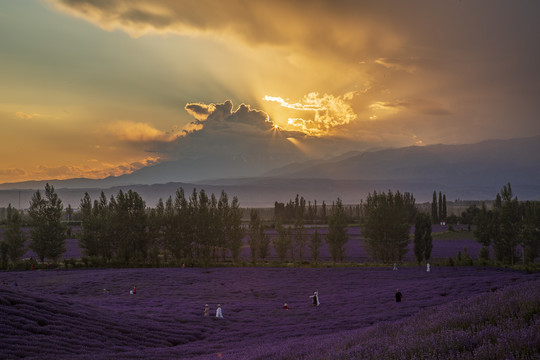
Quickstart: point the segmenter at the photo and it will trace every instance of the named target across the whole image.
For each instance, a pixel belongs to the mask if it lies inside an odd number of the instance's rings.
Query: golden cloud
[[[385,67],[386,68],[395,70],[404,71],[408,73],[415,73],[418,69],[417,62],[418,64],[418,59],[414,58],[404,59],[379,58],[374,62]]]
[[[172,133],[168,133],[155,128],[147,123],[140,123],[129,121],[118,121],[106,126],[106,131],[114,136],[119,140],[131,142],[170,142],[176,139],[179,135]]]
[[[29,114],[31,113],[20,112],[16,112],[15,115],[17,118],[24,119],[32,119],[32,118],[40,116],[41,115],[37,113]]]
[[[321,95],[315,92],[305,95],[301,102],[290,103],[279,97],[269,96],[265,96],[263,100],[270,102],[276,102],[282,107],[297,111],[306,112],[310,113],[309,118],[299,117],[292,117],[287,120],[290,126],[289,130],[293,130],[300,131],[308,135],[319,136],[331,134],[333,129],[339,126],[348,124],[357,117],[351,106],[346,102],[354,98],[354,92],[349,92],[342,96],[336,96],[327,94]]]
[[[101,179],[110,176],[118,176],[131,173],[146,166],[153,165],[160,161],[160,158],[155,156],[148,156],[148,157],[130,162],[110,163],[99,162],[93,158],[88,161],[93,164],[83,166],[75,165],[47,166],[41,165],[29,170],[25,170],[17,168],[0,170],[0,182],[15,182],[31,180],[46,180],[55,179],[60,180],[76,178]]]

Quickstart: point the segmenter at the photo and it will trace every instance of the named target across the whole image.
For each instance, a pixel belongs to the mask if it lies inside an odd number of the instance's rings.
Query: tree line
[[[43,263],[45,257],[56,263],[65,252],[65,242],[69,229],[62,220],[65,213],[71,218],[76,214],[81,219],[81,227],[77,237],[84,256],[98,264],[138,265],[168,263],[206,265],[228,259],[238,263],[245,235],[250,249],[251,261],[266,260],[272,247],[280,261],[303,262],[310,257],[312,262],[318,263],[322,243],[326,242],[333,262],[342,262],[346,259],[347,229],[354,216],[358,216],[363,237],[363,248],[374,261],[386,263],[403,261],[413,237],[415,259],[420,263],[430,259],[433,246],[431,230],[434,214],[418,212],[413,194],[388,191],[371,193],[357,206],[345,207],[339,198],[328,208],[325,204],[317,210],[316,201],[312,207],[300,196],[286,204],[275,202],[273,224],[275,234],[271,235],[268,224],[263,223],[258,210],[250,210],[249,224],[242,224],[242,210],[236,197],[231,201],[223,190],[218,198],[212,193],[209,197],[204,190],[194,190],[187,197],[181,187],[164,202],[161,198],[155,208],[148,208],[140,195],[130,190],[108,198],[102,193],[98,199],[92,200],[87,192],[81,200],[79,212],[75,214],[69,205],[65,210],[53,187],[47,184],[43,194],[38,190],[32,198],[29,211],[31,225],[29,246]],[[513,264],[521,257],[523,262],[532,261],[538,256],[540,239],[540,201],[519,202],[512,194],[511,186],[507,183],[497,196],[493,210],[488,210],[484,203],[481,208],[472,206],[462,216],[472,218],[475,225],[474,235],[484,246],[479,257],[489,258],[489,246],[493,247],[497,261]],[[0,247],[2,263],[17,262],[25,251],[26,235],[22,229],[22,214],[10,205],[7,210],[7,221]],[[328,229],[324,237],[317,229],[308,232],[305,224],[324,214]],[[437,208],[437,221],[445,214],[446,197],[439,194],[438,206],[432,204],[432,210]],[[516,253],[518,244],[522,250],[521,254]],[[409,233],[414,224],[414,234]]]
[[[525,263],[533,262],[540,253],[540,201],[531,201],[519,202],[512,192],[511,184],[507,183],[496,196],[494,205],[492,210],[488,210],[484,202],[479,210],[475,205],[467,211],[474,214],[474,222],[476,226],[474,233],[476,238],[483,246],[480,253],[480,257],[489,260],[489,246],[493,247],[495,259],[501,262],[513,265],[520,259]],[[517,252],[518,244],[521,248],[521,254]]]
[[[79,244],[86,256],[97,258],[104,262],[115,262],[121,264],[159,264],[160,260],[191,264],[195,262],[205,264],[223,259],[229,254],[234,261],[238,261],[244,232],[241,222],[242,213],[236,196],[231,202],[224,190],[218,199],[213,193],[209,197],[204,190],[198,191],[194,189],[190,196],[186,198],[183,188],[178,188],[174,198],[170,197],[164,202],[161,198],[155,208],[147,209],[144,201],[139,194],[130,190],[125,193],[122,191],[108,200],[102,192],[100,199],[92,201],[89,195],[85,194],[80,207],[82,223],[79,238]]]

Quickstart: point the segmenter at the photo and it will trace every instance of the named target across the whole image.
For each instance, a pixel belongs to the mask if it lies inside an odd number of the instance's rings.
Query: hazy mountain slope
[[[248,207],[272,206],[275,201],[287,201],[299,194],[306,199],[330,203],[339,197],[346,203],[357,203],[373,190],[381,191],[396,190],[412,192],[418,202],[430,201],[433,190],[444,192],[449,200],[460,199],[493,200],[505,183],[510,182],[516,196],[521,200],[540,200],[540,136],[523,139],[485,141],[477,144],[416,146],[358,153],[354,151],[328,161],[318,160],[292,163],[269,172],[267,177],[251,177],[252,167],[243,169],[241,158],[234,167],[227,162],[197,163],[196,169],[180,162],[158,164],[118,178],[111,177],[101,180],[77,179],[48,182],[53,184],[66,205],[78,206],[86,190],[93,198],[97,198],[103,189],[108,198],[121,190],[133,189],[141,194],[149,206],[155,206],[159,198],[165,199],[174,195],[177,188],[182,187],[188,195],[195,188],[219,195],[222,190],[226,191],[230,198],[237,195],[241,204]],[[0,185],[0,207],[5,207],[10,203],[17,207],[26,208],[35,189],[43,189],[45,181]],[[158,178],[180,178],[183,172],[211,179],[197,182],[177,180],[159,183]],[[260,171],[264,164],[258,164]]]
[[[538,183],[540,179],[540,136],[526,139],[500,140],[491,140],[475,144],[459,145],[436,145],[420,147],[416,146],[370,152],[366,152],[337,161],[332,161],[316,164],[310,167],[288,168],[277,169],[269,174],[283,176],[291,178],[320,178],[373,180],[388,179],[399,179],[413,181],[431,181],[440,182],[449,186],[457,184],[466,185],[476,182],[505,183],[509,181],[530,184]]]

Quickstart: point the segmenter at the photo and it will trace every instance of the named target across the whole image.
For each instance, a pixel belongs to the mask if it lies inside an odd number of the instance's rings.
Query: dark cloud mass
[[[184,108],[196,119],[188,127],[192,126],[195,130],[188,132],[171,144],[167,144],[167,152],[174,158],[201,156],[202,154],[223,156],[228,154],[232,156],[243,156],[252,158],[269,156],[279,153],[287,153],[293,157],[300,155],[294,148],[291,143],[282,136],[275,136],[269,131],[274,127],[265,112],[258,110],[252,110],[248,105],[242,104],[234,111],[232,101],[228,100],[222,103],[212,104],[189,103]]]
[[[278,130],[264,111],[252,109],[248,105],[240,104],[235,111],[232,101],[228,100],[222,103],[212,104],[190,103],[185,106],[186,110],[196,119],[190,125],[199,125],[196,130],[187,133],[173,142],[157,145],[161,147],[155,150],[168,154],[169,160],[190,159],[200,159],[219,158],[225,161],[232,159],[241,159],[246,163],[253,163],[261,171],[275,167],[282,166],[291,162],[338,155],[344,152],[359,148],[356,142],[336,137],[319,138],[295,131]]]
[[[270,120],[268,116],[264,111],[256,110],[252,110],[249,105],[241,104],[234,112],[232,101],[228,100],[223,103],[206,105],[198,103],[190,103],[185,106],[186,110],[197,119],[193,124],[202,125],[208,132],[208,128],[222,128],[232,126],[232,123],[243,124],[262,130],[268,130],[273,128],[273,124]]]

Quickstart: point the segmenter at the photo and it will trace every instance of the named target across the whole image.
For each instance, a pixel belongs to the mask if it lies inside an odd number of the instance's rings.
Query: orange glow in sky
[[[494,138],[540,135],[538,100],[540,50],[534,45],[540,32],[540,2],[496,2],[485,0],[469,2],[418,0],[409,1],[345,2],[326,0],[309,3],[293,1],[121,0],[97,1],[29,0],[3,2],[0,22],[0,183],[81,177],[96,178],[129,173],[158,162],[196,155],[201,151],[229,151],[237,156],[275,151],[284,157],[293,145],[311,158],[322,158],[336,151],[336,144],[342,142],[344,151],[440,143],[465,143]],[[248,137],[261,139],[259,148],[237,140]],[[230,144],[211,145],[230,138]],[[282,132],[284,141],[272,143]],[[235,108],[226,109],[229,99]]]

